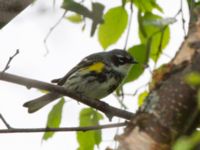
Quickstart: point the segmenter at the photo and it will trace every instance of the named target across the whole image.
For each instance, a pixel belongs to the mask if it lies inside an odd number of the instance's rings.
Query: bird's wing
[[[89,56],[85,58],[73,68],[63,77],[58,79],[55,79],[50,82],[54,83],[57,83],[59,85],[63,85],[69,77],[70,76],[75,72],[80,69],[87,69],[87,68],[93,71],[101,71],[102,68],[103,70],[105,66],[105,62],[101,62],[104,60],[102,58],[98,58],[91,56]]]

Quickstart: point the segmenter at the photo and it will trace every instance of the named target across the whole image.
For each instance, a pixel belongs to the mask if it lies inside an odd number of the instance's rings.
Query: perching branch
[[[47,132],[66,132],[79,131],[83,131],[83,132],[92,130],[96,130],[112,128],[120,127],[128,125],[127,124],[127,122],[123,122],[121,123],[117,123],[102,125],[91,126],[79,127],[68,127],[52,128],[12,128],[4,129],[0,129],[0,134],[3,133],[30,133]]]
[[[122,118],[127,119],[129,120],[134,114],[130,112],[113,107],[106,103],[102,101],[95,99],[87,98],[87,97],[71,91],[66,90],[64,87],[36,80],[15,75],[6,73],[4,72],[0,72],[0,80],[14,83],[22,85],[27,87],[28,88],[36,88],[49,91],[51,92],[55,92],[72,98],[82,103],[92,107],[105,113],[106,116],[111,120],[113,116],[121,117]]]

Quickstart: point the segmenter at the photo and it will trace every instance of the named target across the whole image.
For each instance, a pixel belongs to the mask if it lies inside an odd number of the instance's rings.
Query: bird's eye
[[[116,55],[112,57],[112,60],[116,67],[117,66],[122,65],[126,63],[126,61],[125,57],[124,57],[120,55]]]
[[[121,57],[122,58],[118,58],[118,61],[123,64],[124,62],[125,64],[125,59]]]

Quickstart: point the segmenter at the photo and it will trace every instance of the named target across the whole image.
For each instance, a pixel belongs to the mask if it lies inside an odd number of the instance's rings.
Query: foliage
[[[153,9],[157,9],[158,11],[163,12],[162,8],[156,3],[156,0],[147,0],[149,1],[143,0],[133,0],[134,5],[140,10],[143,12],[152,12]]]
[[[194,72],[190,73],[189,74],[185,76],[185,81],[189,84],[195,86],[199,86],[200,84],[200,73]]]
[[[60,126],[62,115],[62,111],[64,104],[65,101],[64,98],[61,98],[59,102],[53,106],[52,110],[49,112],[48,116],[47,125],[45,126],[49,127],[53,127],[55,128]],[[47,140],[53,136],[54,134],[54,132],[46,132],[45,134],[44,132],[43,139],[43,140]]]
[[[86,7],[83,5],[72,0],[64,0],[63,3],[62,8],[66,10],[64,11],[71,11],[82,16],[84,17],[82,18],[89,18],[91,19],[93,23],[92,24],[91,31],[90,35],[93,36],[98,24],[103,22],[103,17],[102,19],[103,15],[104,5],[100,3],[94,3],[96,2],[92,3],[92,10],[90,10]],[[71,19],[70,21],[72,21]]]
[[[152,13],[145,13],[143,16],[140,11],[138,15],[139,31],[139,35],[141,43],[146,44],[150,44],[149,50],[147,51],[150,51],[150,58],[151,58],[156,62],[161,54],[163,49],[165,48],[169,41],[170,37],[169,27],[165,26],[164,26],[161,24],[155,24],[161,19],[162,19],[161,17]],[[148,43],[149,42],[151,43]]]
[[[129,72],[125,80],[125,83],[130,82],[138,78],[144,71],[144,66],[141,64],[145,64],[146,59],[147,55],[146,46],[143,44],[139,44],[141,45],[136,45],[128,49],[128,52],[139,62],[141,63],[139,64],[137,64],[132,67]]]
[[[199,144],[200,138],[200,133],[199,131],[195,131],[191,136],[183,137],[182,137],[178,140],[177,141],[173,148],[173,150],[193,150],[195,147],[196,146]]]
[[[140,93],[138,97],[138,105],[141,106],[144,102],[145,98],[147,97],[148,93],[149,92],[145,91],[141,93]]]
[[[82,16],[78,14],[74,14],[72,15],[67,17],[66,19],[67,19],[73,23],[81,23],[83,20]]]
[[[87,131],[85,132],[81,131],[77,132],[77,138],[79,145],[79,146],[78,150],[93,150],[95,145],[99,145],[101,141],[101,132],[100,130],[96,130],[94,131]],[[80,113],[80,119],[79,117],[80,122],[80,126],[94,126],[99,125],[99,121],[103,119],[103,116],[99,113],[93,109],[91,108],[84,108],[86,109],[82,109]]]
[[[111,8],[104,16],[104,23],[100,25],[98,35],[101,46],[105,49],[112,44],[116,43],[124,31],[127,25],[128,19],[128,15],[126,11],[123,7],[119,6],[120,7]]]

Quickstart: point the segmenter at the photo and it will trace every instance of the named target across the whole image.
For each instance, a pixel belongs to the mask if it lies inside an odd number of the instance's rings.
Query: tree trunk
[[[196,126],[199,121],[199,110],[198,110],[196,97],[197,93],[197,89],[187,84],[184,79],[187,74],[193,72],[200,72],[200,7],[196,7],[191,14],[190,24],[188,34],[181,46],[179,50],[174,58],[170,63],[166,65],[170,71],[164,75],[162,80],[151,90],[143,105],[137,112],[130,122],[130,124],[125,130],[123,135],[116,137],[120,144],[117,150],[167,150],[171,149],[172,143],[180,136],[185,134],[189,134],[196,129]]]

